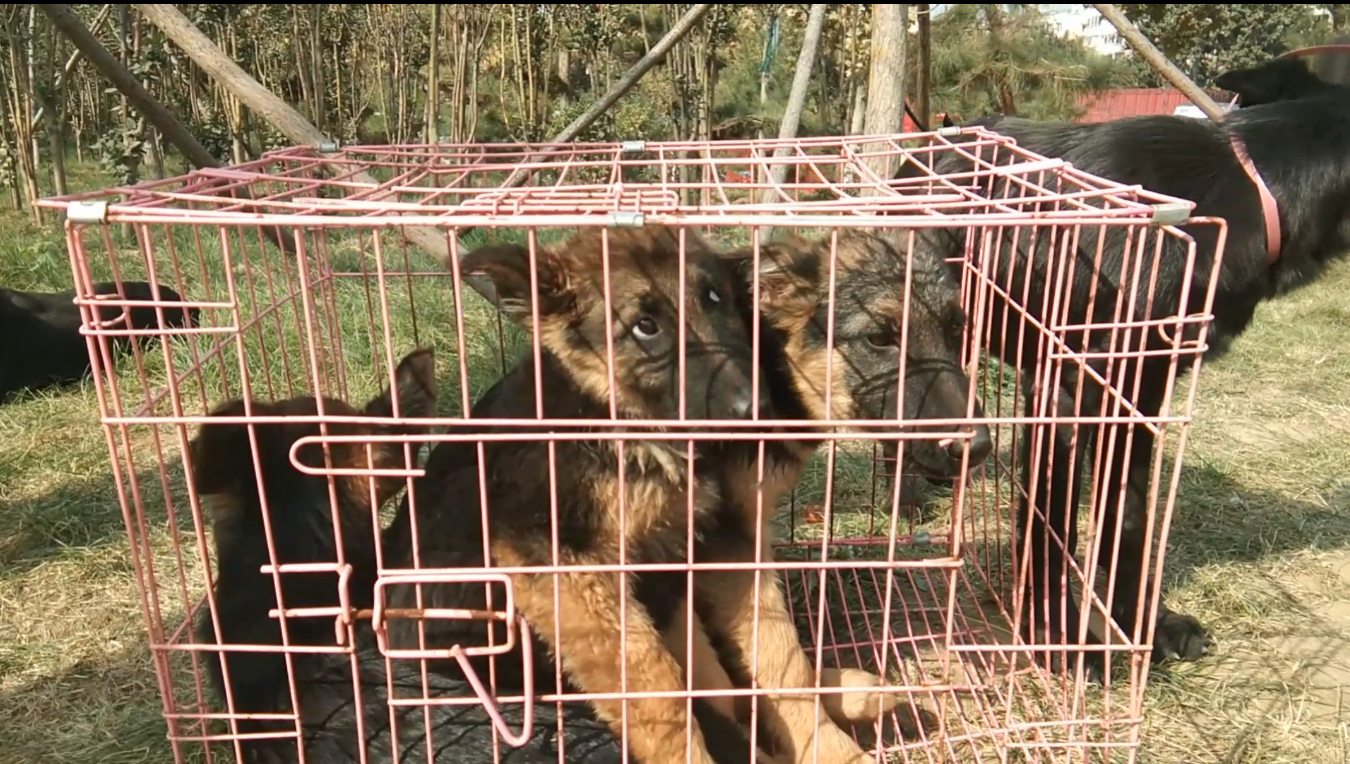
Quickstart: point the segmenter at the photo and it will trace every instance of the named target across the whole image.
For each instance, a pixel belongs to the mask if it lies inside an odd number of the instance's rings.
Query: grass
[[[1350,713],[1340,687],[1350,685],[1350,450],[1350,360],[1340,347],[1349,319],[1350,263],[1342,263],[1315,285],[1260,308],[1255,326],[1225,358],[1204,368],[1171,537],[1166,584],[1170,603],[1208,623],[1219,643],[1204,662],[1153,671],[1146,695],[1140,760],[1160,764],[1270,764],[1350,761]],[[145,509],[144,547],[131,554],[93,384],[40,394],[0,407],[0,634],[0,762],[162,762],[172,760],[133,562],[152,562],[162,588],[156,639],[167,639],[201,589],[201,562],[191,541],[197,523],[182,486],[181,448],[192,429],[168,424],[139,425],[115,436],[122,475],[134,475]],[[245,358],[256,395],[283,395],[315,378],[329,391],[362,401],[377,390],[386,352],[397,358],[419,343],[436,347],[442,379],[442,411],[460,410],[454,314],[446,277],[389,282],[392,347],[384,346],[384,326],[372,326],[362,278],[341,279],[318,294],[339,308],[321,317],[315,355],[343,361],[308,370],[296,304],[285,304],[250,328]],[[23,214],[0,212],[0,284],[17,289],[64,289],[70,286],[69,262],[59,225],[36,226]],[[871,491],[869,450],[841,445],[836,472],[837,535],[859,534],[889,516],[857,507],[887,503]],[[523,340],[514,330],[499,347],[494,317],[481,298],[465,297],[470,397],[484,391]],[[206,353],[215,337],[198,334],[146,352],[144,379],[133,360],[119,367],[118,391],[125,401],[140,401]],[[230,343],[183,386],[182,405],[191,413],[218,401],[226,387],[238,395],[240,358]],[[193,296],[208,282],[219,300],[226,273],[217,253],[201,273],[191,232],[172,237]],[[234,241],[236,283],[295,268],[255,242]],[[356,244],[310,237],[308,245],[339,268],[360,268]],[[135,246],[113,232],[114,253],[125,278],[144,272]],[[823,499],[825,468],[821,458],[804,478],[800,509]],[[847,598],[860,587],[846,573],[827,583],[826,599]],[[801,578],[792,592],[796,606],[814,608],[820,590]],[[943,583],[904,577],[903,589],[939,597]],[[94,170],[72,163],[76,188],[104,185]],[[89,239],[92,261],[106,268],[111,259],[101,239]],[[158,269],[171,261],[170,239],[157,232]],[[240,320],[246,325],[267,302],[242,301]],[[833,617],[827,627],[839,637],[857,624]],[[186,588],[178,585],[175,537],[181,545]],[[919,517],[919,528],[941,528],[941,514]],[[881,603],[854,604],[855,614],[878,615]],[[227,325],[235,319],[219,311],[206,324]],[[818,537],[820,525],[796,527],[804,538]],[[167,397],[154,407],[160,417],[173,412]],[[191,687],[174,684],[175,695],[190,700]],[[402,258],[387,234],[384,247]],[[161,484],[159,459],[170,465]]]

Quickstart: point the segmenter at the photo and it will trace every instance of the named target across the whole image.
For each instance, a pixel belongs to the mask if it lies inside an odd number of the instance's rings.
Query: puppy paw
[[[869,753],[863,750],[851,736],[827,720],[823,720],[813,737],[812,744],[799,751],[796,764],[866,764],[875,758]],[[817,759],[816,750],[820,753]]]
[[[1155,663],[1168,660],[1197,661],[1207,653],[1214,643],[1204,626],[1194,617],[1164,610],[1160,615],[1155,627],[1153,657]]]
[[[832,720],[841,725],[850,725],[873,722],[878,718],[894,709],[900,700],[899,693],[887,693],[871,690],[854,692],[821,694],[822,706]],[[876,688],[885,684],[881,678],[869,672],[852,668],[822,668],[821,687],[854,688]]]

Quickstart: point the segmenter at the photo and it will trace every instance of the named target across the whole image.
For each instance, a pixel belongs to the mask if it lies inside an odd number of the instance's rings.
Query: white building
[[[1048,24],[1060,35],[1079,38],[1091,49],[1106,56],[1115,56],[1125,51],[1126,47],[1121,40],[1115,27],[1105,20],[1098,11],[1090,6],[1078,4],[1038,4],[1038,8]]]

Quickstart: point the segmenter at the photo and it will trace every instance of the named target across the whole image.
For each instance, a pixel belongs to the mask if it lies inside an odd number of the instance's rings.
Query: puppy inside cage
[[[142,260],[203,313],[202,327],[107,384],[110,440],[118,463],[156,458],[171,525],[188,504],[201,555],[166,537],[166,556],[144,540],[147,483],[124,495],[150,625],[174,751],[229,749],[266,760],[564,760],[858,762],[882,754],[905,762],[1023,750],[1033,760],[1092,745],[1131,752],[1138,719],[1116,704],[1079,702],[1082,681],[1058,684],[1020,661],[1032,652],[1016,636],[1021,607],[1004,593],[1025,569],[1008,522],[1016,466],[1006,399],[1035,387],[989,361],[989,337],[1022,335],[1053,367],[1084,361],[1057,344],[1070,328],[1026,320],[1016,287],[990,279],[996,227],[1068,241],[1084,223],[1146,230],[1148,204],[1041,163],[1018,198],[982,199],[967,179],[932,179],[924,192],[886,190],[862,166],[867,148],[848,139],[810,139],[781,160],[798,166],[771,203],[727,185],[729,167],[774,154],[773,141],[696,154],[683,147],[447,148],[421,173],[422,154],[315,156],[293,149],[237,170],[255,180],[248,202],[193,176],[191,203],[253,206],[249,215],[191,210],[172,192],[152,191],[106,217],[139,225]],[[428,198],[428,204],[316,194],[328,163],[368,163],[393,196]],[[889,443],[900,457],[891,477],[909,472],[952,484],[916,514],[903,509],[905,482],[878,490],[875,446]],[[460,259],[447,268],[426,264],[387,224],[431,214]],[[197,490],[176,483],[165,445],[204,421],[184,455]],[[502,188],[513,162],[543,151],[529,186]],[[258,234],[259,225],[291,228],[294,246],[281,258]],[[1106,222],[1045,178],[1123,210]],[[959,151],[1018,150],[983,132]],[[231,497],[222,516],[195,507],[196,494]],[[172,620],[193,610],[216,613],[196,631]],[[78,229],[71,237],[75,263],[96,261]],[[753,231],[770,222],[798,233],[761,241]],[[1124,640],[1105,649],[1133,657],[1147,648]],[[896,142],[867,142],[897,155],[910,150]],[[929,153],[958,150],[933,137]]]

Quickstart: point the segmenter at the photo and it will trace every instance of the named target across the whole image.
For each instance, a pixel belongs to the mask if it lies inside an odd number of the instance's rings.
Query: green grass
[[[1208,623],[1219,642],[1214,655],[1202,662],[1153,672],[1145,700],[1141,761],[1227,764],[1346,761],[1350,735],[1340,687],[1350,683],[1350,448],[1350,358],[1342,352],[1350,262],[1312,286],[1261,308],[1255,325],[1228,357],[1203,369],[1166,566],[1170,603]],[[201,563],[193,539],[198,524],[183,488],[182,448],[194,428],[164,423],[139,425],[112,434],[125,491],[133,480],[145,512],[136,556],[130,549],[94,384],[43,393],[0,407],[0,634],[0,762],[163,762],[172,760],[133,561],[152,563],[160,591],[156,638],[168,638],[201,591]],[[321,281],[317,343],[303,343],[299,303],[271,304],[263,274],[300,279],[294,263],[250,236],[229,241],[244,327],[244,357],[230,341],[179,386],[184,413],[198,413],[239,390],[241,361],[257,397],[283,396],[311,389],[315,377],[324,391],[363,402],[380,387],[386,354],[395,361],[418,344],[436,348],[441,381],[441,410],[452,415],[462,407],[450,276],[387,281],[391,326],[372,321],[365,278]],[[26,214],[2,212],[0,216],[0,285],[26,289],[66,289],[72,283],[65,242],[58,223],[37,227]],[[838,448],[832,501],[835,537],[862,535],[890,524],[889,497],[873,486],[871,448],[854,441]],[[218,232],[202,228],[204,260],[199,261],[193,231],[152,231],[157,274],[182,292],[223,302],[226,274]],[[134,359],[119,365],[116,390],[128,414],[209,352],[219,336],[200,333],[144,352],[144,379]],[[486,389],[523,345],[524,334],[509,327],[499,345],[496,316],[475,293],[464,297],[470,398]],[[831,612],[826,631],[839,639],[881,617],[883,604],[846,574],[826,583],[827,607],[848,600],[853,617]],[[98,228],[86,235],[95,278],[107,278],[114,260],[125,278],[141,278],[147,268],[137,245],[114,226],[109,249]],[[822,454],[808,469],[786,525],[804,541],[819,539],[823,528],[804,519],[824,501],[825,461]],[[310,233],[305,246],[336,270],[358,270],[371,242]],[[893,608],[894,629],[919,619],[913,596],[930,603],[945,599],[941,576],[901,576],[906,606]],[[926,510],[898,522],[938,533],[949,524],[948,498],[940,491]],[[794,580],[793,603],[814,609],[820,592],[809,576]],[[103,185],[96,172],[71,162],[76,189]],[[386,230],[380,242],[400,270],[404,250]],[[176,658],[174,694],[184,700],[194,695]],[[964,589],[958,599],[973,614],[989,604]],[[939,556],[940,545],[898,551],[901,558]],[[207,326],[230,326],[235,318],[222,309],[206,315]],[[156,416],[171,416],[174,402],[165,396],[152,409]],[[830,556],[875,556],[857,548],[834,547]],[[425,257],[410,255],[417,270],[436,270]],[[897,670],[909,681],[922,669],[908,663]],[[182,545],[183,588],[173,539]],[[325,272],[320,264],[306,270],[311,280]]]

